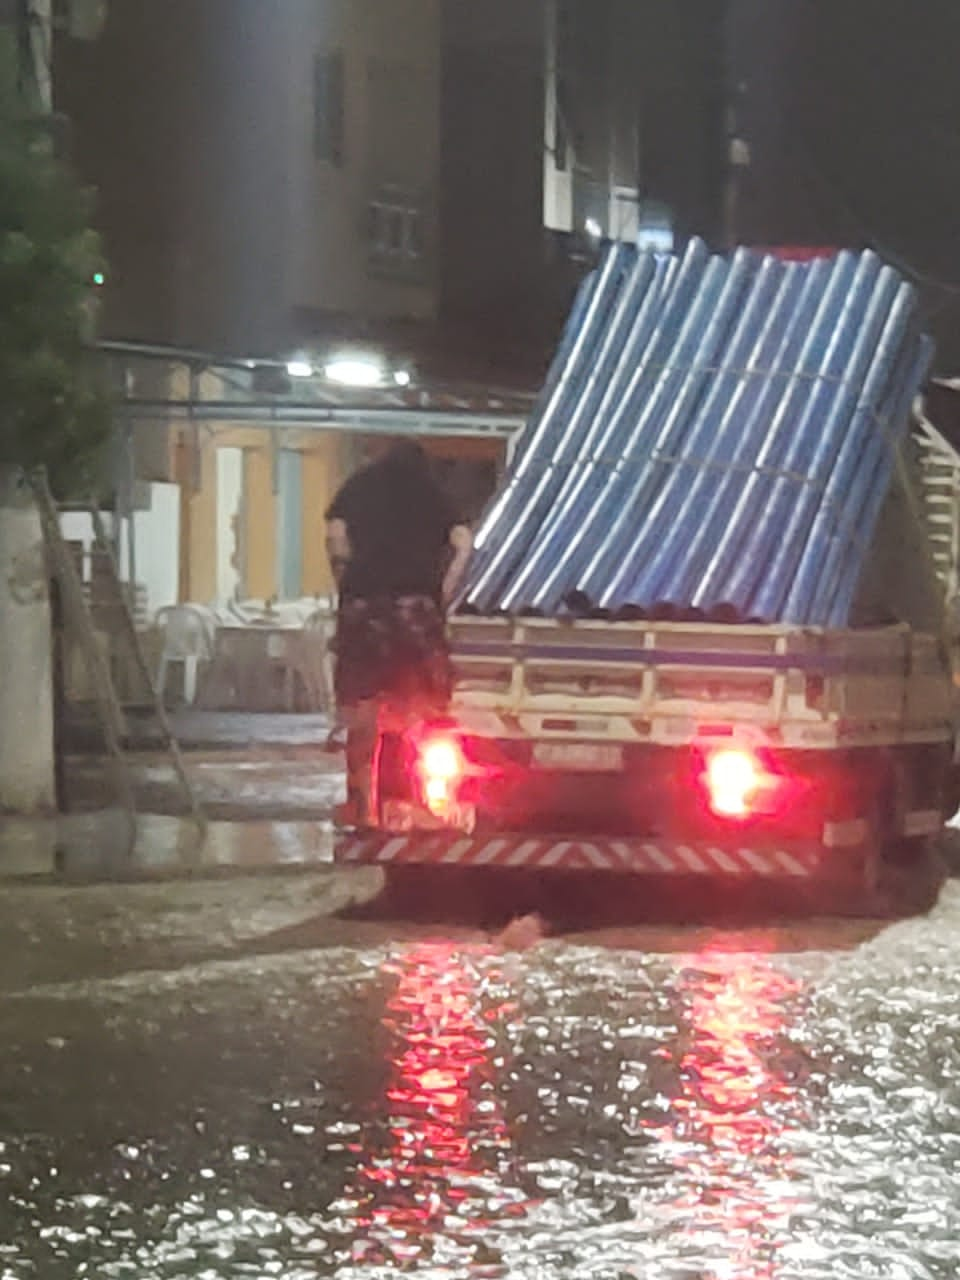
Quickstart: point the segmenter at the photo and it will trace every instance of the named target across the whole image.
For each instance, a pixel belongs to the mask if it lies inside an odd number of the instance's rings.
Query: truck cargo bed
[[[901,627],[832,631],[789,627],[655,622],[619,622],[465,617],[453,619],[451,633],[457,677],[455,704],[458,714],[481,731],[503,731],[548,738],[596,738],[673,743],[690,741],[706,723],[753,725],[775,735],[786,746],[937,741],[951,734],[952,695],[939,639]]]

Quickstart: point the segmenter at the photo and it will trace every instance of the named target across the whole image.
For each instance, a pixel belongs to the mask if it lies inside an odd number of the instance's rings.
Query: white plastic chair
[[[199,606],[177,605],[161,609],[156,616],[155,624],[163,633],[163,647],[160,658],[157,681],[157,693],[163,699],[171,663],[180,663],[183,667],[183,685],[185,702],[190,706],[195,702],[200,662],[209,662],[213,656],[214,642],[214,623]]]
[[[322,636],[323,646],[322,669],[322,687],[323,709],[329,712],[335,711],[334,677],[334,662],[332,644],[336,629],[336,616],[330,604],[317,602],[318,606],[314,608],[305,621],[304,630],[318,633]]]
[[[314,609],[302,626],[291,634],[287,643],[287,666],[285,694],[288,709],[293,711],[294,683],[298,677],[302,682],[310,709],[329,712],[333,705],[333,682],[332,659],[329,645],[333,628],[333,621],[328,611]]]

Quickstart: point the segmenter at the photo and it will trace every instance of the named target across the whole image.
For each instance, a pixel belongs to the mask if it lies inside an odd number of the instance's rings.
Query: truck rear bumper
[[[410,833],[364,832],[340,835],[334,846],[334,860],[340,864],[462,866],[548,870],[613,872],[623,874],[792,879],[812,878],[839,869],[838,863],[849,865],[850,850],[839,852],[815,843],[755,848],[717,845],[709,842],[680,842],[635,838],[536,836],[514,833],[468,836],[455,832],[418,832]]]

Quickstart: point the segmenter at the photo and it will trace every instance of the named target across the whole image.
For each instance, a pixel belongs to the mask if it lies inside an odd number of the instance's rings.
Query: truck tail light
[[[708,805],[716,816],[731,818],[745,818],[751,814],[766,780],[764,771],[754,754],[744,749],[730,747],[717,750],[707,755],[705,763],[704,780]]]
[[[432,733],[417,744],[417,769],[423,801],[429,811],[438,817],[444,816],[456,801],[458,790],[466,775],[466,765],[459,741],[452,734]]]

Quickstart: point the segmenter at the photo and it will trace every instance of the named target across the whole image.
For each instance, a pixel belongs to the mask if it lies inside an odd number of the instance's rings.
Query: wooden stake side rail
[[[451,640],[458,681],[455,698],[457,714],[498,716],[518,734],[539,736],[568,718],[572,735],[588,731],[581,721],[596,718],[598,736],[669,742],[688,740],[704,720],[752,725],[799,745],[827,746],[841,742],[941,741],[953,736],[954,694],[940,640],[903,626],[832,632],[791,628],[687,623],[568,621],[456,618],[451,623]]]

